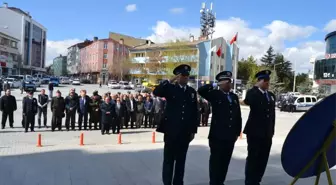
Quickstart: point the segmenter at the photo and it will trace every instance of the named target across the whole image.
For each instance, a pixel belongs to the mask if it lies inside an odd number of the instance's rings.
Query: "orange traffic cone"
[[[119,133],[118,138],[118,144],[122,144],[121,135],[121,133]]]
[[[155,132],[152,132],[152,143],[156,143],[156,139]]]
[[[81,133],[80,138],[80,146],[84,146],[84,135],[85,134]]]
[[[41,141],[42,137],[41,134],[38,134],[37,147],[42,147]]]

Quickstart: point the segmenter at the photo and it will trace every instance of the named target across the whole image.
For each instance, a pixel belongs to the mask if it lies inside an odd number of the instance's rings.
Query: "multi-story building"
[[[16,69],[13,69],[13,62],[18,62],[20,55],[19,56],[18,44],[19,40],[15,38],[9,36],[0,32],[0,75],[15,75],[16,73]]]
[[[314,79],[319,86],[321,86],[324,91],[328,94],[336,92],[336,31],[335,31],[326,35],[325,39],[326,43],[326,53],[324,58],[316,60],[313,61],[314,65]]]
[[[93,42],[89,40],[85,40],[84,42],[73,45],[68,48],[67,61],[67,70],[69,73],[69,75],[76,76],[80,74],[81,73],[80,69],[81,71],[80,60],[81,62],[80,53],[80,49],[81,49],[87,46]]]
[[[47,32],[46,28],[32,18],[32,16],[27,12],[15,7],[9,7],[7,3],[4,3],[0,10],[0,32],[18,40],[17,45],[19,52],[22,56],[17,57],[23,61],[17,62],[13,61],[13,69],[17,69],[20,68],[20,73],[25,74],[31,74],[39,72],[44,72],[45,70],[46,40]],[[20,62],[22,63],[22,67],[19,66]]]
[[[67,75],[67,56],[63,56],[61,55],[53,59],[53,71],[55,76],[63,76]]]
[[[147,39],[137,38],[130,36],[118,33],[112,32],[109,33],[109,38],[115,40],[120,40],[120,39],[124,40],[124,44],[128,46],[133,47],[145,44],[149,41]]]
[[[92,43],[85,47],[80,50],[80,55],[81,63],[80,61],[81,70],[81,74],[87,76],[85,77],[95,83],[100,82],[106,84],[109,78],[118,79],[122,79],[125,73],[126,67],[123,63],[127,63],[129,50],[129,46],[125,45],[123,38],[118,41],[111,39],[99,39],[95,37]]]
[[[148,82],[154,84],[156,84],[163,79],[169,78],[173,74],[172,72],[175,67],[181,64],[188,64],[192,67],[191,76],[192,81],[196,86],[201,84],[202,82],[206,82],[210,83],[219,72],[225,70],[234,70],[234,68],[232,60],[238,58],[238,48],[235,44],[232,49],[223,38],[219,38],[210,40],[194,40],[194,36],[191,36],[189,41],[183,42],[178,42],[159,44],[153,44],[150,42],[141,46],[138,46],[130,49],[130,57],[132,60],[132,66],[130,72],[132,79],[135,83]]]

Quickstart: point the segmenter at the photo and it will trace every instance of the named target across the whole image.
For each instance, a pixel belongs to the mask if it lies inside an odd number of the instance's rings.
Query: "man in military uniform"
[[[229,71],[223,71],[216,76],[217,84],[207,84],[203,86],[198,89],[198,93],[212,105],[212,117],[210,131],[208,136],[211,156],[210,157],[209,165],[210,175],[210,185],[223,185],[227,174],[228,169],[235,143],[240,134],[242,127],[242,120],[239,99],[237,95],[231,92],[231,81],[232,73]],[[219,89],[216,89],[218,85]]]
[[[257,73],[256,77],[258,80],[257,84],[252,89],[248,90],[245,98],[244,103],[250,106],[250,112],[244,131],[247,137],[248,151],[248,155],[246,160],[245,175],[245,185],[259,185],[261,181],[265,171],[268,161],[270,151],[272,143],[272,138],[274,134],[275,120],[275,95],[268,91],[271,71],[267,70],[264,70]]]
[[[54,131],[57,126],[58,130],[61,130],[62,126],[62,119],[65,115],[64,110],[65,112],[65,101],[63,97],[62,98],[61,93],[58,89],[56,92],[56,96],[52,98],[51,102],[52,120],[52,131]]]
[[[196,90],[187,85],[191,68],[190,66],[184,64],[175,68],[173,72],[175,76],[170,81],[166,80],[161,83],[154,89],[153,94],[156,96],[165,98],[167,102],[166,107],[162,121],[158,126],[157,131],[164,133],[164,153],[162,177],[163,183],[165,185],[170,185],[173,183],[175,185],[183,185],[186,156],[188,150],[189,144],[193,139],[200,122],[198,118],[197,95]],[[172,84],[176,79],[178,83]],[[175,176],[172,181],[173,175]]]
[[[24,116],[25,120],[25,132],[28,132],[29,124],[31,132],[34,132],[35,120],[35,115],[37,114],[38,108],[38,104],[37,99],[33,97],[33,91],[29,91],[28,94],[28,96],[24,97],[22,103],[22,112]]]
[[[40,129],[41,127],[41,119],[43,113],[43,119],[44,127],[47,128],[47,109],[48,99],[49,101],[48,95],[45,94],[45,89],[42,89],[41,92],[42,93],[38,95],[38,125]]]
[[[75,123],[76,111],[78,107],[78,95],[76,94],[74,89],[71,89],[69,94],[65,99],[65,104],[66,116],[65,125],[68,132],[70,128],[70,121],[71,123],[71,130],[75,130]]]

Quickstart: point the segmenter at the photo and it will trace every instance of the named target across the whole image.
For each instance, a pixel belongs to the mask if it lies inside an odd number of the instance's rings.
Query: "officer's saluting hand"
[[[154,89],[153,94],[159,97],[164,97],[166,100],[166,106],[161,123],[158,126],[157,131],[164,133],[164,156],[162,177],[164,185],[179,184],[183,184],[186,156],[190,141],[194,138],[194,134],[197,133],[197,129],[200,122],[198,116],[197,94],[194,88],[187,85],[191,68],[189,65],[184,64],[175,68],[173,72],[175,76],[171,79],[161,83]],[[172,181],[173,173],[174,171],[174,178]],[[175,80],[176,84],[172,84]]]
[[[198,93],[211,104],[212,108],[212,117],[209,135],[208,137],[209,141],[210,151],[211,152],[209,165],[210,175],[210,185],[224,184],[228,168],[231,158],[235,143],[237,139],[240,134],[242,126],[242,122],[240,106],[238,96],[231,92],[231,83],[232,73],[229,71],[224,71],[219,73],[216,77],[217,83],[213,84],[207,84],[203,86],[198,89]]]

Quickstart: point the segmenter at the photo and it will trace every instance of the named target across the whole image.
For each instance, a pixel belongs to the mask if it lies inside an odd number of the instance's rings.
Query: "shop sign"
[[[3,55],[0,55],[0,62],[5,62],[6,63],[8,61],[8,57]]]
[[[327,59],[332,59],[336,58],[336,53],[331,53],[333,54],[326,54],[325,57]]]

